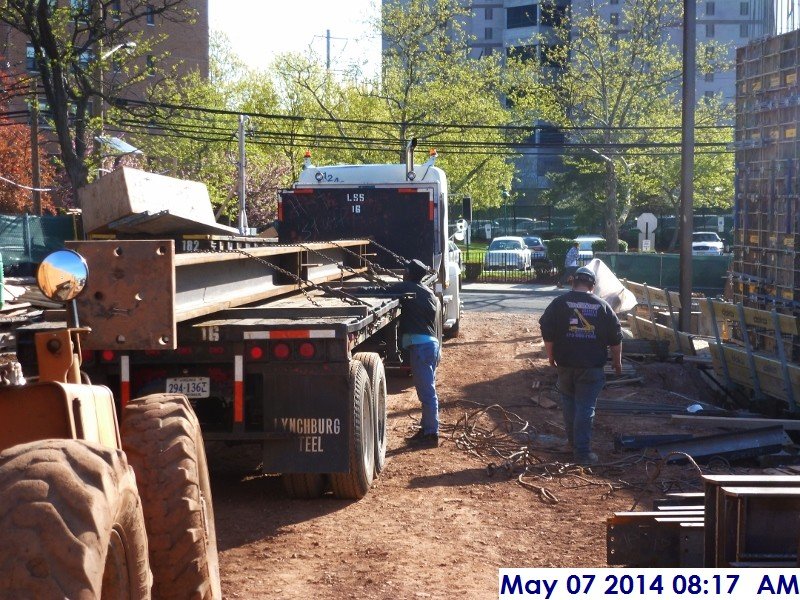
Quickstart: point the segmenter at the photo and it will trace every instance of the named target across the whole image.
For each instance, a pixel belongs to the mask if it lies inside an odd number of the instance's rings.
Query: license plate
[[[210,395],[210,378],[206,377],[180,377],[176,378],[166,378],[166,393],[178,393],[186,395],[189,398],[208,398]]]

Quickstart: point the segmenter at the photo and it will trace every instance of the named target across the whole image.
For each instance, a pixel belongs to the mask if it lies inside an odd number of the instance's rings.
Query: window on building
[[[705,34],[706,38],[713,38],[715,35],[715,24],[713,23],[706,23],[705,26]]]
[[[26,70],[30,72],[38,72],[38,66],[36,62],[35,50],[31,43],[27,43],[26,48]]]
[[[155,14],[154,9],[152,5],[148,4],[146,10],[146,21],[147,25],[154,26],[155,24]]]
[[[706,101],[710,101],[714,99],[715,96],[715,92],[711,90],[706,90],[704,93],[704,98]]]
[[[706,72],[704,78],[706,82],[713,82],[714,80],[714,73],[712,72],[708,72],[707,74]]]
[[[535,26],[537,23],[537,5],[532,4],[514,7],[510,7],[506,9],[506,27],[509,29]]]
[[[84,21],[88,19],[91,14],[91,0],[70,0],[70,7],[74,17]]]
[[[741,23],[740,26],[740,31],[739,36],[743,38],[748,38],[749,36],[749,24],[747,23]]]
[[[715,14],[715,2],[710,0],[706,2],[705,8],[705,12],[707,16],[714,16]]]
[[[614,26],[618,26],[619,24],[619,13],[613,11],[610,15],[610,24]]]
[[[554,2],[548,2],[542,5],[541,4],[540,21],[541,26],[559,27],[565,22],[568,15],[569,5],[562,4],[558,4]]]
[[[81,53],[79,57],[78,62],[81,67],[85,69],[89,66],[93,59],[93,53],[89,50],[88,50]]]
[[[613,5],[617,5],[619,4],[619,0],[610,0],[610,4]]]
[[[750,14],[750,3],[748,2],[740,2],[740,15],[745,16]]]
[[[493,39],[493,28],[489,27],[487,27],[486,29],[485,27],[484,37],[487,41]]]
[[[489,21],[493,20],[493,8],[485,8],[484,12],[484,16],[485,20]]]
[[[121,17],[121,0],[114,0],[111,5],[111,15],[114,20],[118,21]]]
[[[526,62],[538,59],[538,45],[525,45],[523,46],[506,47],[506,56],[516,58],[524,62]]]

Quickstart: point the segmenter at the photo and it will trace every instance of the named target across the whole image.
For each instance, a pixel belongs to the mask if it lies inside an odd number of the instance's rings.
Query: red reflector
[[[314,358],[316,351],[314,344],[309,342],[305,342],[300,345],[298,351],[301,357],[307,359]]]
[[[312,188],[296,188],[293,190],[295,194],[312,194],[314,193],[314,189]]]
[[[277,359],[282,360],[289,358],[291,351],[290,346],[285,343],[278,343],[273,346],[273,354]]]
[[[262,359],[264,355],[264,352],[262,348],[258,346],[254,346],[250,348],[249,353],[251,359],[258,360]]]
[[[282,222],[283,220],[283,203],[282,199],[279,199],[277,205],[277,220]]]
[[[413,193],[418,193],[418,190],[415,188],[398,188],[397,192],[400,193],[406,194]]]
[[[114,360],[116,356],[115,352],[110,350],[105,350],[101,352],[101,357],[103,361],[109,362]]]
[[[192,354],[192,348],[190,347],[178,347],[176,351],[177,354],[182,355],[188,355]]]
[[[434,220],[435,210],[434,201],[430,199],[429,204],[429,220],[433,221]]]
[[[224,354],[225,350],[225,348],[220,346],[212,346],[208,348],[208,350],[209,354],[218,355]]]

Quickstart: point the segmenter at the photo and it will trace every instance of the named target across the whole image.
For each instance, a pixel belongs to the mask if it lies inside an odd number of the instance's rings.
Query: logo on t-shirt
[[[567,302],[566,304],[572,311],[569,321],[569,328],[565,337],[575,339],[596,339],[595,326],[591,323],[589,319],[595,320],[601,305],[583,302]]]

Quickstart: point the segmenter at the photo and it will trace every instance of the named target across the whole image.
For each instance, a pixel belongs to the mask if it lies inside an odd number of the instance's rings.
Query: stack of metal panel
[[[631,567],[789,567],[800,566],[798,551],[800,544],[800,475],[707,475],[703,477],[704,492],[670,494],[654,501],[653,510],[645,512],[617,512],[607,520],[607,561],[609,565],[623,565]]]
[[[800,234],[800,31],[794,31],[780,36],[759,40],[737,50],[736,131],[735,135],[736,191],[734,210],[734,242],[733,278],[734,301],[753,308],[800,316],[800,259],[798,255]],[[774,352],[778,341],[783,343],[787,356],[800,361],[800,336],[776,336],[775,329],[755,328],[750,334],[756,348]]]

